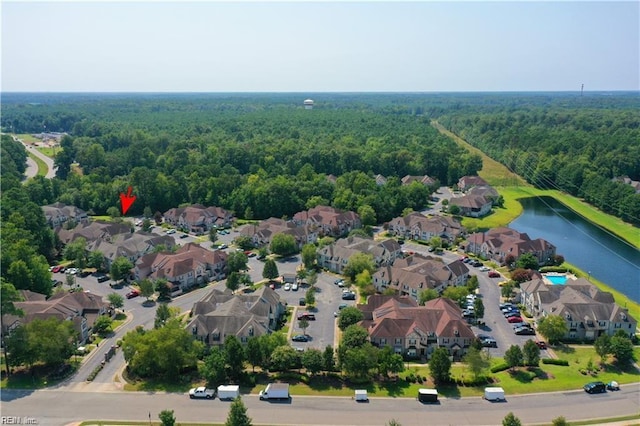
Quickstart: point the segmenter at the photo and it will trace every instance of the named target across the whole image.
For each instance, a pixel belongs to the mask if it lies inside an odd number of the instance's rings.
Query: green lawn
[[[32,136],[31,134],[16,134],[15,136],[26,143],[31,143],[40,142],[41,140]]]
[[[34,160],[36,163],[38,168],[37,175],[42,176],[46,176],[46,175],[48,171],[48,167],[44,161],[37,156],[31,152],[28,153],[28,154],[30,158]]]
[[[60,150],[60,149],[45,147],[39,147],[38,150],[39,151],[48,157],[53,158],[51,159],[55,158],[55,156],[56,152]]]

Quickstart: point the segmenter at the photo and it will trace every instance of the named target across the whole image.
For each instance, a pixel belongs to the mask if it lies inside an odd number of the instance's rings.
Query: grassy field
[[[26,143],[31,144],[38,142],[42,141],[41,140],[34,137],[30,134],[16,134],[15,136],[19,139]]]
[[[510,171],[500,163],[494,160],[453,133],[447,130],[436,121],[432,121],[432,125],[443,134],[449,137],[462,147],[481,156],[483,161],[483,168],[477,173],[496,189],[505,198],[505,208],[497,209],[491,214],[481,219],[464,218],[462,224],[469,229],[477,229],[481,230],[499,226],[506,226],[522,213],[522,207],[517,200],[521,198],[547,196],[554,198],[584,218],[624,240],[635,247],[640,249],[640,229],[601,211],[579,199],[557,190],[543,190],[537,189],[530,185],[520,177]]]
[[[45,155],[53,159],[55,157],[56,151],[59,151],[59,148],[58,150],[54,148],[44,147],[39,147],[38,150],[39,151]]]
[[[46,175],[48,171],[48,167],[45,162],[34,154],[30,152],[29,153],[29,157],[35,161],[37,165],[38,169],[37,175],[42,176],[46,176]]]

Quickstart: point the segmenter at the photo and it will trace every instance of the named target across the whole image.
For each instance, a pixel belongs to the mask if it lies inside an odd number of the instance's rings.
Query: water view
[[[563,255],[568,262],[573,264],[609,286],[623,293],[635,301],[640,303],[640,251],[598,227],[585,220],[552,198],[546,197],[520,199],[524,209],[524,213],[509,225],[518,231],[527,233],[532,239],[543,238],[555,245],[559,254]]]

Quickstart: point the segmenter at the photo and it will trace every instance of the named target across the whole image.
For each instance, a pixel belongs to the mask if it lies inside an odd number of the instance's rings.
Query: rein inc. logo
[[[38,420],[32,417],[24,416],[23,417],[19,416],[0,416],[0,424],[25,425],[35,425],[39,424]]]

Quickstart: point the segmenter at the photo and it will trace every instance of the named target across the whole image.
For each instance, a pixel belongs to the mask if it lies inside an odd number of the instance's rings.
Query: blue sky
[[[164,2],[34,2],[2,1],[2,60],[1,91],[7,91],[302,92],[344,91],[351,92],[378,91],[574,91],[584,84],[586,90],[640,90],[640,7],[638,2],[360,2]]]

